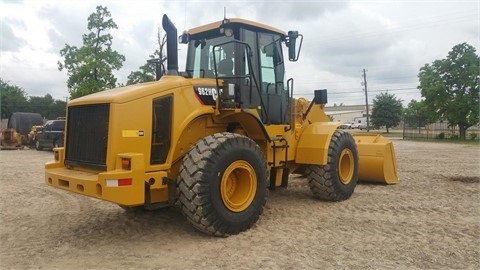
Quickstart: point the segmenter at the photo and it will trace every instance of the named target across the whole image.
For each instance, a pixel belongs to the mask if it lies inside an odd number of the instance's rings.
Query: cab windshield
[[[233,37],[220,36],[208,39],[204,39],[190,40],[188,46],[188,52],[186,70],[188,77],[195,78],[215,78],[215,72],[225,75],[230,75],[234,73],[234,56],[233,54],[234,48],[232,43],[225,44],[225,46],[215,46],[217,45],[226,43],[235,39]]]

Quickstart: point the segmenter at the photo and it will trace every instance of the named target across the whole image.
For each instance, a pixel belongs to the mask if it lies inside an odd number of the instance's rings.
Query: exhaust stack
[[[162,26],[167,36],[167,41],[166,39],[167,45],[167,75],[178,75],[178,57],[177,30],[166,14],[162,17]]]

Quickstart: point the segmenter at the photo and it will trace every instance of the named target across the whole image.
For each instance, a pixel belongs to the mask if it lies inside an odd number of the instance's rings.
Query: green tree
[[[58,117],[64,117],[66,116],[66,112],[67,102],[62,100],[55,100],[53,104],[50,105],[50,111],[49,109],[50,114],[49,115],[49,119],[55,119]]]
[[[117,81],[112,72],[121,68],[125,60],[124,56],[115,51],[111,48],[113,36],[108,31],[112,29],[117,29],[117,25],[113,20],[110,13],[106,7],[100,6],[96,6],[96,12],[91,14],[88,18],[88,27],[89,33],[83,35],[83,46],[79,48],[66,44],[64,48],[60,51],[60,55],[65,58],[62,64],[59,60],[58,67],[60,71],[66,68],[68,76],[67,85],[72,99],[111,88],[115,87]]]
[[[37,96],[29,96],[28,102],[29,112],[35,112],[40,114],[47,119],[56,119],[57,117],[66,116],[66,102],[61,100],[54,100],[50,94],[47,94],[43,97]]]
[[[146,64],[140,67],[138,71],[133,71],[128,75],[127,85],[151,81],[154,81],[157,77],[157,72],[159,77],[164,76],[166,72],[164,64],[166,60],[165,52],[166,40],[166,35],[162,35],[162,31],[161,28],[158,28],[157,35],[158,48],[150,57]]]
[[[390,94],[386,93],[381,93],[374,98],[373,103],[373,107],[371,117],[371,121],[373,126],[378,128],[385,125],[387,133],[389,133],[389,128],[396,126],[400,123],[402,115],[403,108],[401,99],[397,99],[394,94]]]
[[[12,112],[19,112],[26,111],[28,105],[27,102],[27,96],[25,91],[21,88],[15,85],[12,85],[8,82],[0,78],[0,90],[1,118],[9,118]]]
[[[421,68],[418,76],[420,83],[419,88],[423,97],[425,98],[425,103],[429,111],[435,113],[437,119],[446,119],[453,126],[458,125],[460,138],[465,141],[467,129],[479,122],[479,84],[480,74],[479,67],[480,57],[475,53],[476,51],[474,47],[466,43],[462,43],[453,47],[446,59],[436,60],[431,64],[427,64]]]
[[[135,84],[145,82],[154,81],[156,75],[155,70],[153,65],[149,63],[148,63],[138,68],[141,69],[137,71],[133,71],[128,75],[127,79],[127,85]]]
[[[29,108],[29,112],[34,112],[39,113],[44,117],[48,119],[49,119],[49,107],[54,101],[53,97],[49,94],[47,94],[43,97],[39,96],[30,96],[28,99]]]
[[[44,97],[36,96],[27,96],[27,93],[21,88],[15,85],[12,85],[0,78],[1,108],[1,118],[8,118],[14,112],[28,112],[39,113],[44,117],[48,119],[54,119],[58,117],[66,115],[66,102],[62,100],[54,100],[50,94],[46,94]]]
[[[412,99],[404,110],[404,119],[407,124],[411,127],[419,127],[417,128],[423,127],[429,124],[434,122],[435,116],[431,114],[431,113],[427,108],[424,100],[418,101]]]

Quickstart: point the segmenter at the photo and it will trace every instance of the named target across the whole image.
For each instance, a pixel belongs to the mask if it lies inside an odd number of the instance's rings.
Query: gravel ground
[[[253,228],[241,234],[225,238],[210,237],[194,230],[176,208],[139,214],[127,213],[116,205],[49,187],[44,184],[43,164],[53,158],[52,152],[30,150],[0,151],[0,199],[0,269],[7,269],[480,269],[480,146],[443,143],[428,143],[394,140],[397,156],[399,183],[393,186],[359,184],[350,200],[337,203],[322,202],[313,198],[305,179],[296,174],[292,176],[288,188],[271,192],[264,213]]]

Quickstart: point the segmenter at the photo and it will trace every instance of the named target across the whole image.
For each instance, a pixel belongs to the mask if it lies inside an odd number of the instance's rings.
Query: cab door
[[[237,47],[236,55],[241,57],[235,57],[235,69],[240,71],[245,77],[244,81],[240,83],[242,98],[242,108],[256,108],[264,124],[285,124],[289,122],[287,110],[288,104],[288,92],[284,86],[284,64],[282,50],[282,37],[278,34],[257,32],[247,29],[242,29],[241,40],[248,45],[248,50],[243,46],[239,46],[240,50]]]
[[[267,116],[265,120],[265,124],[283,124],[287,123],[288,92],[284,86],[284,64],[281,43],[281,38],[278,34],[264,33],[258,33],[258,40],[259,62],[260,67],[261,89],[262,94],[266,97],[266,106]]]

